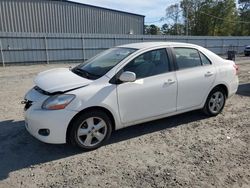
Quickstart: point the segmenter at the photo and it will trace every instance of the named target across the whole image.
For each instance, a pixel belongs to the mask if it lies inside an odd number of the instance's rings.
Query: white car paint
[[[207,95],[211,89],[214,83],[216,75],[215,72],[215,67],[213,66],[200,66],[202,67],[197,67],[189,69],[180,70],[176,72],[176,74],[178,82],[178,87],[177,106],[177,110],[182,110],[198,106],[203,105],[204,100],[204,96],[208,96]]]
[[[67,68],[56,68],[58,69],[53,69],[39,73],[37,77],[35,78],[34,83],[42,89],[46,91],[51,93],[60,91],[64,91],[79,87],[85,86],[91,83],[93,81],[78,76],[72,72]]]
[[[113,116],[116,130],[139,123],[150,121],[193,110],[202,108],[210,91],[217,85],[222,84],[227,87],[229,97],[236,93],[238,86],[238,78],[235,71],[234,62],[225,60],[204,48],[193,44],[165,42],[150,42],[146,43],[138,43],[119,46],[122,48],[132,48],[139,49],[124,59],[99,79],[93,81],[79,76],[73,73],[68,69],[55,69],[41,73],[35,78],[35,84],[43,90],[50,93],[68,91],[67,94],[72,94],[76,96],[74,100],[64,109],[60,110],[48,110],[42,109],[42,105],[47,98],[51,97],[33,88],[25,96],[25,100],[33,101],[32,105],[25,111],[25,119],[27,130],[38,139],[44,142],[57,144],[66,143],[66,135],[68,126],[73,117],[83,110],[93,107],[101,107],[107,109]],[[152,50],[162,48],[172,48],[175,47],[184,47],[197,49],[208,57],[213,65],[173,71],[149,77],[143,79],[139,79],[134,82],[129,82],[121,84],[111,84],[110,81],[125,65],[139,55]],[[38,134],[38,130],[43,128],[51,130],[49,136],[43,136]]]
[[[176,110],[177,83],[175,74],[176,73],[172,72],[162,74],[150,77],[143,79],[138,80],[134,82],[130,82],[123,84],[117,85],[117,95],[118,99],[121,122],[125,124],[131,123],[142,120],[149,117],[153,117],[173,112],[177,111]],[[155,96],[157,92],[157,97]]]

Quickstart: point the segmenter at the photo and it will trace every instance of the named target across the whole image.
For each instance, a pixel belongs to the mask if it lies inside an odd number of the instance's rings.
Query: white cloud
[[[158,20],[162,17],[165,16],[165,11],[166,7],[179,1],[175,0],[133,0],[135,1],[123,0],[118,1],[112,0],[70,0],[73,1],[88,4],[118,10],[134,13],[138,14],[145,15],[145,22],[152,22]],[[158,25],[160,24],[158,23],[154,23]]]

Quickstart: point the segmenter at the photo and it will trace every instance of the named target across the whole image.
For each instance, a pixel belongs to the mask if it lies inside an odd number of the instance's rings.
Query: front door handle
[[[168,79],[167,83],[168,81],[168,84],[173,84],[177,81],[170,79]]]
[[[170,85],[175,83],[177,81],[170,79],[169,79],[163,83],[165,84],[163,85]]]
[[[213,73],[209,71],[206,73],[205,72],[205,77],[209,77],[213,75]]]

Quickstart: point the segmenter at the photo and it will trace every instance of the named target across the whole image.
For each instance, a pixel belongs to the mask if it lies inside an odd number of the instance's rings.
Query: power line
[[[155,23],[162,22],[162,20],[159,20],[157,21],[145,22],[146,24],[149,23]]]
[[[163,17],[162,17],[160,19],[156,21],[155,19],[155,21],[145,22],[146,23],[154,23],[163,22],[163,21],[167,19]]]
[[[250,22],[240,21],[233,21],[227,20],[223,18],[219,17],[206,13],[202,11],[200,11],[201,13],[214,18],[225,21],[231,23],[241,23],[250,24]]]
[[[225,21],[231,23],[241,23],[250,24],[250,22],[242,21],[231,21],[217,16],[203,12],[204,11],[198,11],[201,13],[214,18],[217,19]],[[144,23],[153,23],[164,22],[162,21],[166,20],[166,18],[161,18],[158,20],[147,22]]]

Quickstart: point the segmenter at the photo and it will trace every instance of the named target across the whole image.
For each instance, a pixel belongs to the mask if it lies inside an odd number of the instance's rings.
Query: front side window
[[[112,48],[103,52],[100,54],[91,59],[84,63],[79,65],[72,69],[72,72],[79,75],[80,76],[85,77],[89,79],[97,79],[103,76],[104,75],[116,65],[131,54],[137,50],[138,49],[126,48],[121,48],[117,47],[119,48]]]
[[[174,48],[175,55],[176,57],[176,62],[179,70],[183,69],[197,67],[201,66],[202,65],[200,57],[198,50],[190,48]]]
[[[135,73],[136,74],[136,78],[139,79],[164,73],[169,72],[170,70],[169,64],[169,60],[167,54],[166,49],[157,49],[159,50],[155,50],[148,52],[147,52],[139,56],[126,65],[123,69],[123,71],[130,71]]]

